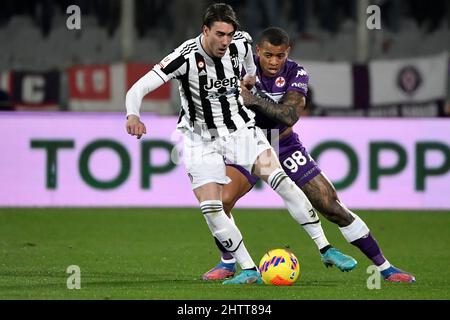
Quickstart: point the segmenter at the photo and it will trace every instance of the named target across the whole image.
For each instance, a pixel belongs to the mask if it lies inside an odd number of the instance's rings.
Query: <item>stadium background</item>
[[[124,131],[124,99],[127,89],[142,75],[184,40],[196,36],[200,30],[201,13],[209,1],[156,0],[54,1],[49,0],[19,1],[5,0],[0,15],[0,147],[0,259],[2,298],[69,298],[232,299],[273,299],[273,291],[221,291],[219,284],[202,284],[198,277],[217,259],[214,247],[200,213],[175,148],[181,140],[174,130],[179,106],[178,90],[174,81],[144,98],[142,119],[148,125],[148,133],[142,141],[133,140]],[[295,128],[324,171],[335,184],[344,203],[365,218],[390,259],[428,281],[412,288],[385,288],[377,294],[365,287],[367,261],[344,242],[336,227],[322,220],[330,240],[359,260],[361,268],[350,276],[324,270],[309,240],[293,225],[280,200],[267,188],[260,186],[239,202],[235,216],[242,229],[255,260],[270,248],[289,245],[299,257],[305,271],[295,290],[282,292],[279,299],[351,298],[357,299],[420,298],[449,299],[448,280],[450,209],[450,60],[450,10],[448,1],[434,1],[432,6],[421,0],[354,1],[350,0],[226,1],[235,7],[243,28],[255,36],[264,26],[277,25],[288,30],[294,43],[291,57],[309,70],[311,95],[306,112]],[[75,292],[66,288],[66,267],[79,264],[82,274],[82,290]],[[373,13],[365,11],[371,4],[381,8],[381,29],[369,30],[366,23]],[[71,4],[80,8],[80,28],[71,30],[77,11]],[[345,284],[354,288],[353,294],[339,295],[339,287]],[[417,252],[423,253],[434,266],[418,261]],[[443,266],[448,276],[436,277],[435,270]],[[176,289],[177,281],[182,281],[182,290]]]

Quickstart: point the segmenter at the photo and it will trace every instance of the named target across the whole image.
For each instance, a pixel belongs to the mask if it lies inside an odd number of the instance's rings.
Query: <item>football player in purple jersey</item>
[[[337,224],[345,239],[350,243],[355,246],[375,264],[385,280],[392,282],[415,282],[414,276],[395,267],[385,258],[377,242],[364,222],[340,201],[333,186],[302,144],[297,133],[293,131],[292,127],[299,119],[300,115],[306,104],[309,76],[304,68],[288,58],[290,50],[290,40],[288,34],[280,28],[271,27],[261,33],[256,49],[257,80],[253,93],[242,87],[242,95],[246,106],[250,106],[256,114],[256,125],[268,132],[268,139],[273,143],[275,139],[279,145],[279,159],[286,173],[306,195],[314,207],[331,222]],[[231,211],[237,201],[253,188],[258,178],[252,175],[242,167],[235,165],[227,165],[226,172],[233,182],[224,186],[222,197],[225,212],[232,219]],[[330,245],[320,249],[321,260],[327,266],[335,265],[342,271],[348,271],[356,267],[356,261]],[[235,272],[235,262],[231,254],[222,248],[220,244],[216,243],[222,254],[220,263],[203,275],[203,280],[218,280],[233,276]],[[353,260],[354,264],[352,268],[348,268],[348,264]],[[270,136],[274,131],[278,136]]]

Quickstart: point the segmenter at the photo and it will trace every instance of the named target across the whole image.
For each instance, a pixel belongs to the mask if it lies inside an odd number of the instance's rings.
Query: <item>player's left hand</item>
[[[254,75],[245,74],[242,81],[243,86],[244,86],[249,90],[251,90],[256,83],[256,76]]]

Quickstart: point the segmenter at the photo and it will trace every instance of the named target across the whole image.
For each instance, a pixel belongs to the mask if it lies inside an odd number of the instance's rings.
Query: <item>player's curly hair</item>
[[[203,24],[210,29],[214,22],[223,22],[231,24],[234,26],[235,31],[239,29],[240,25],[235,12],[231,6],[227,4],[223,3],[213,3],[207,8],[203,17]]]

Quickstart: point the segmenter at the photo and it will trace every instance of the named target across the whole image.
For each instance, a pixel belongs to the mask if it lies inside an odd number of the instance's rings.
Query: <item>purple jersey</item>
[[[307,97],[309,76],[306,70],[295,62],[288,59],[283,67],[275,77],[267,77],[263,75],[260,65],[259,58],[255,56],[255,63],[257,67],[256,77],[257,76],[255,87],[259,96],[265,98],[269,97],[273,101],[278,103],[287,91],[296,91]],[[252,110],[256,113],[255,120],[257,126],[263,129],[279,129],[281,134],[287,127],[284,125],[279,124],[269,118],[257,110]]]
[[[259,62],[259,58],[255,58],[255,63],[257,67],[256,94],[261,97],[279,103],[286,92],[291,91],[296,91],[302,94],[306,97],[309,77],[305,69],[291,60],[287,60],[284,66],[275,77],[266,77],[262,74]],[[295,132],[291,133],[279,141],[279,145],[278,156],[283,169],[292,180],[301,188],[312,179],[318,175],[321,171],[316,162],[313,160]],[[255,113],[256,125],[263,129],[279,129],[280,134],[288,127],[281,125],[267,117],[257,110],[253,109]],[[258,178],[252,175],[242,167],[235,165],[230,165],[236,168],[245,175],[250,184],[254,185]]]

